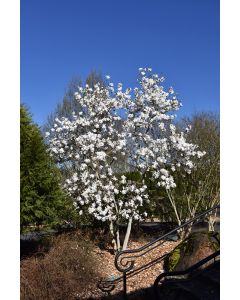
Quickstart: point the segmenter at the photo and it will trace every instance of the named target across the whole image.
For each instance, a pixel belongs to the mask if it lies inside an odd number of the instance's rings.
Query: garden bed
[[[87,298],[99,299],[106,295],[96,287],[98,283],[101,279],[116,277],[123,275],[116,270],[114,263],[114,257],[109,248],[101,249],[98,245],[97,240],[93,241],[88,237],[84,236],[80,233],[74,233],[70,234],[64,234],[58,237],[54,237],[52,241],[47,243],[44,249],[40,247],[32,255],[21,260],[21,300],[40,299],[89,299]],[[129,293],[152,285],[155,279],[163,270],[163,262],[161,261],[129,279],[127,283]],[[154,259],[167,253],[173,249],[179,242],[167,241],[160,247],[155,249],[137,260],[135,266],[136,268],[146,264]],[[131,239],[129,245],[129,249],[135,249],[141,247],[147,243],[146,239],[142,237],[137,240]],[[112,294],[122,291],[122,283],[119,283],[116,287]]]

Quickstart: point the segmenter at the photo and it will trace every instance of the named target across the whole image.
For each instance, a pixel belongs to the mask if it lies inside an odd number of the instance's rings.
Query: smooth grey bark
[[[114,232],[113,222],[111,220],[110,225],[110,232],[112,236],[113,239],[112,242],[114,250],[115,251],[119,250],[118,249],[118,248]]]
[[[125,236],[122,250],[126,250],[128,243],[131,231],[132,221],[132,217],[130,217],[128,223],[126,234]]]

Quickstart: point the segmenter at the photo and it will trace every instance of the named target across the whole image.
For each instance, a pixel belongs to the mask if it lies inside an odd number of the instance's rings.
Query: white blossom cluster
[[[79,86],[79,90],[75,95],[81,106],[81,111],[77,116],[74,112],[71,120],[66,118],[56,119],[54,126],[46,135],[49,141],[50,153],[61,163],[69,164],[74,171],[65,182],[64,187],[74,200],[77,208],[81,211],[82,207],[87,207],[89,213],[99,220],[104,221],[116,221],[120,218],[129,219],[129,218],[138,219],[147,215],[141,208],[145,202],[149,201],[144,182],[137,184],[126,180],[126,176],[122,176],[120,181],[114,174],[112,163],[121,155],[127,154],[129,162],[133,167],[141,173],[151,172],[158,185],[167,189],[176,187],[173,174],[176,169],[182,167],[189,173],[194,166],[192,158],[196,157],[200,158],[204,153],[197,150],[197,146],[186,142],[186,133],[178,132],[172,122],[175,116],[171,112],[179,109],[180,104],[172,88],[165,92],[162,83],[164,78],[152,73],[151,69],[139,68],[139,87],[124,90],[120,82],[115,89],[113,83],[109,82],[107,86],[96,84],[92,89],[87,84],[84,88]],[[127,117],[122,120],[119,114],[121,110],[125,111]],[[115,124],[121,120],[123,124],[122,131]],[[110,81],[110,76],[105,77]]]
[[[143,186],[139,187],[133,182],[129,182],[127,183],[124,179],[125,176],[122,176],[121,184],[122,183],[123,184],[119,191],[120,195],[121,195],[118,202],[119,211],[119,215],[123,218],[125,219],[129,219],[129,217],[133,217],[134,220],[142,220],[141,215],[145,217],[147,216],[147,215],[146,211],[141,214],[140,210],[143,205],[144,202],[149,202],[149,198],[147,192],[146,194],[147,186],[145,185],[141,185]]]
[[[186,142],[186,137],[187,133],[177,132],[173,122],[175,115],[172,113],[180,108],[181,104],[178,100],[172,87],[166,92],[161,84],[165,79],[156,74],[152,74],[151,69],[144,68],[140,68],[139,80],[140,88],[135,88],[131,105],[128,106],[128,118],[125,123],[124,130],[127,134],[129,149],[127,150],[130,155],[132,165],[142,173],[149,171],[152,173],[152,177],[157,181],[157,185],[168,189],[176,187],[172,174],[178,168],[182,167],[186,172],[190,173],[194,165],[192,158],[195,157],[201,158],[205,153],[197,150],[197,145]],[[186,131],[190,131],[188,127]]]
[[[129,97],[129,91],[123,92],[120,83],[118,86],[118,91],[114,97],[114,91],[113,84],[109,83],[108,87],[103,87],[98,84],[91,90],[87,85],[74,95],[81,105],[82,109],[78,115],[73,114],[72,121],[65,118],[60,119],[56,119],[56,123],[49,133],[45,134],[49,139],[50,153],[61,163],[69,163],[74,172],[65,182],[64,187],[75,202],[75,206],[81,211],[82,207],[87,206],[89,213],[93,215],[96,219],[103,221],[116,221],[121,217],[127,219],[132,216],[135,219],[140,219],[141,215],[138,207],[143,206],[143,201],[148,199],[145,187],[138,187],[134,184],[130,185],[122,180],[119,182],[113,173],[112,163],[116,160],[119,153],[126,153],[126,142],[125,133],[121,133],[117,130],[115,125],[120,119],[117,112]]]

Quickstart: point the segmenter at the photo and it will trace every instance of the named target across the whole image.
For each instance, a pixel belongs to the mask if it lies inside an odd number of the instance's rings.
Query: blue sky
[[[55,109],[57,102],[61,101],[69,81],[75,76],[80,76],[84,80],[89,72],[94,69],[100,71],[105,75],[110,74],[113,82],[122,82],[126,87],[135,86],[138,67],[152,67],[154,72],[163,74],[166,78],[166,87],[173,86],[183,104],[178,116],[190,115],[197,111],[208,111],[219,112],[220,101],[219,74],[219,0],[123,0],[119,1],[99,0],[84,1],[76,0],[21,0],[21,25],[20,29],[21,39],[21,102],[26,103],[32,112],[34,121],[41,125],[46,121],[47,115]]]

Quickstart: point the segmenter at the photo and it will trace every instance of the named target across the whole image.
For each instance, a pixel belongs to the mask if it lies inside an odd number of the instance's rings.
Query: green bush
[[[70,201],[67,199],[60,186],[61,182],[61,175],[58,169],[49,156],[47,152],[47,148],[45,144],[39,128],[34,124],[28,111],[24,105],[21,105],[20,110],[20,191],[20,208],[21,230],[27,225],[57,224],[63,220],[67,211],[72,209]]]

